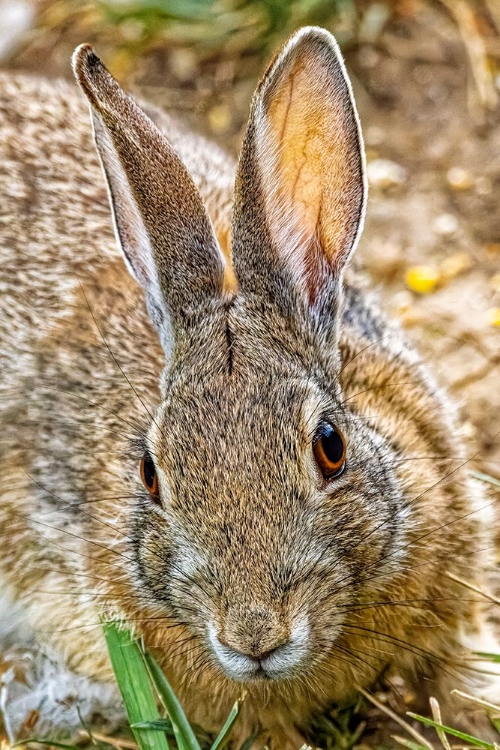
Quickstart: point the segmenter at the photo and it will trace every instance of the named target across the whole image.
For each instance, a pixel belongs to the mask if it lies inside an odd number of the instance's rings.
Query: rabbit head
[[[343,276],[361,233],[366,199],[362,137],[350,86],[335,39],[326,31],[307,27],[294,35],[270,65],[255,94],[237,173],[231,238],[237,289],[228,292],[224,284],[225,261],[196,186],[169,143],[143,112],[120,88],[88,45],[78,48],[74,57],[75,74],[90,103],[96,141],[107,182],[117,240],[131,274],[144,288],[148,310],[165,352],[166,364],[161,380],[162,398],[144,440],[143,489],[138,475],[134,535],[135,579],[147,598],[196,634],[212,664],[234,680],[282,680],[301,674],[332,648],[354,596],[368,595],[368,575],[403,538],[404,503],[391,444],[345,400],[340,384],[339,338],[343,317]]]

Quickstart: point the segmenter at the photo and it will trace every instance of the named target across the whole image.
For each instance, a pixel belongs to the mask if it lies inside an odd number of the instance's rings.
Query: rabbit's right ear
[[[339,49],[332,35],[324,29],[309,27],[295,33],[270,65],[255,93],[237,175],[233,224],[233,255],[236,275],[243,293],[276,306],[286,315],[303,310],[308,318],[327,328],[337,307],[336,302],[340,295],[343,271],[355,248],[362,228],[366,198],[366,186],[362,137],[351,88]]]
[[[197,189],[186,169],[164,136],[140,108],[119,86],[89,45],[80,45],[73,55],[73,67],[77,80],[90,103],[96,144],[107,181],[117,239],[130,270],[145,290],[149,310],[164,345],[169,347],[171,333],[197,310],[221,296],[225,264],[207,213]]]

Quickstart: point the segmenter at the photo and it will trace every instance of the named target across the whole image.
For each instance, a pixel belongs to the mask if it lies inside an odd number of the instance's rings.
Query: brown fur
[[[269,68],[255,98],[237,177],[232,239],[237,289],[227,253],[234,167],[230,159],[204,139],[186,134],[162,112],[146,108],[156,127],[123,92],[87,46],[77,51],[76,74],[92,105],[96,140],[108,178],[118,235],[132,272],[145,288],[151,324],[140,286],[129,276],[114,240],[104,182],[93,146],[85,102],[71,85],[0,75],[0,182],[3,208],[0,319],[2,367],[1,418],[0,572],[14,588],[40,641],[55,644],[74,668],[106,681],[110,674],[99,618],[120,616],[136,627],[164,665],[192,721],[217,729],[242,687],[223,668],[207,633],[208,622],[237,653],[258,654],[284,644],[295,628],[306,638],[279,679],[251,679],[237,734],[241,740],[257,728],[272,748],[295,749],[311,712],[348,697],[360,685],[368,686],[389,663],[431,679],[430,686],[449,712],[449,689],[463,685],[489,695],[498,693],[498,680],[464,668],[465,649],[492,650],[484,604],[474,603],[448,573],[485,585],[491,545],[487,502],[468,478],[450,407],[398,327],[386,321],[375,299],[342,276],[359,234],[365,198],[361,138],[349,86],[335,45],[325,31],[305,30],[292,39]],[[342,430],[348,446],[347,470],[326,486],[315,467],[310,443],[323,414]],[[139,460],[148,447],[160,479],[161,507],[153,502],[139,480]],[[309,137],[300,142],[306,112],[311,112],[312,158],[308,158]],[[330,147],[333,130],[344,152]]]

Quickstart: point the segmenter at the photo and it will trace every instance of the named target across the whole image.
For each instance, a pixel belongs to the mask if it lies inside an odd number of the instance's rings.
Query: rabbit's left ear
[[[208,305],[221,302],[223,291],[224,261],[204,205],[191,177],[168,141],[141,109],[119,86],[89,45],[82,45],[74,52],[73,65],[77,80],[90,103],[96,144],[107,183],[117,241],[132,274],[145,290],[149,312],[166,349],[170,349],[172,334],[189,321],[205,314]]]
[[[337,44],[331,34],[322,28],[303,28],[291,38],[269,67],[255,94],[237,176],[233,232],[233,252],[236,274],[243,292],[263,295],[289,309],[291,299],[304,301],[307,309],[320,313],[333,303],[331,297],[338,288],[342,271],[354,251],[362,228],[366,198],[364,155],[361,132],[350,84]]]

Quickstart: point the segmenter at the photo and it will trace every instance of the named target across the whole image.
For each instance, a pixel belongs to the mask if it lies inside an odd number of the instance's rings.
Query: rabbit
[[[493,510],[477,481],[471,479],[453,408],[396,322],[387,320],[379,302],[349,268],[362,231],[367,197],[363,140],[350,82],[337,44],[329,31],[309,26],[296,32],[272,60],[255,92],[239,162],[154,107],[139,104],[121,89],[88,44],[76,49],[72,66],[79,86],[4,73],[0,76],[2,235],[1,353],[1,432],[0,575],[41,649],[52,649],[76,675],[109,687],[112,675],[101,627],[102,620],[124,620],[156,656],[184,705],[189,720],[216,732],[242,689],[248,692],[232,740],[235,748],[253,734],[256,748],[295,750],[304,741],[312,714],[370,687],[387,667],[396,669],[440,700],[444,719],[470,726],[483,720],[449,695],[460,686],[490,700],[500,695],[498,670],[469,655],[499,648],[485,598],[468,593],[461,581],[486,590],[494,573]]]

